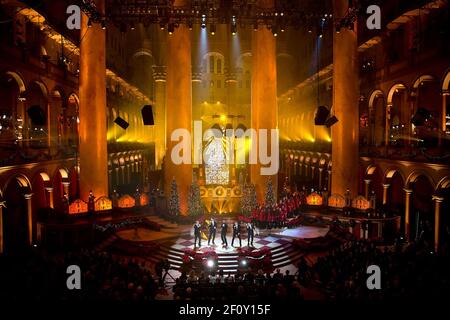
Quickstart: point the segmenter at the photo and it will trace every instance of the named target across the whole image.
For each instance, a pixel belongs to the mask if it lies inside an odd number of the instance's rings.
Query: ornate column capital
[[[403,189],[407,195],[410,195],[414,192],[412,191],[414,190],[405,188]]]
[[[153,67],[152,65],[153,73],[153,77],[155,82],[165,82],[166,80],[167,73],[166,71],[167,67],[165,66],[158,66],[154,65]]]
[[[29,194],[25,194],[23,195],[26,200],[31,200],[33,195],[33,193],[27,193]]]
[[[437,195],[433,195],[432,198],[432,200],[438,203],[440,203],[444,202],[445,198],[444,200],[444,197]]]

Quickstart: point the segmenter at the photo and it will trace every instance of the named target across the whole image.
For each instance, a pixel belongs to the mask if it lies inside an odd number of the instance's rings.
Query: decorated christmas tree
[[[188,211],[191,216],[199,216],[203,214],[203,205],[201,199],[200,193],[200,189],[196,181],[196,179],[195,178],[189,189],[188,200]]]
[[[174,216],[178,216],[180,213],[180,206],[178,190],[176,181],[174,178],[171,184],[171,190],[168,205],[169,214]]]
[[[283,186],[282,196],[283,198],[289,196],[291,192],[291,189],[289,183],[289,179],[287,176],[284,181]]]
[[[267,185],[266,186],[265,201],[264,203],[265,207],[270,207],[275,204],[276,200],[275,201],[275,196],[273,188],[273,184],[271,179],[268,179]]]
[[[243,194],[241,200],[241,213],[247,216],[250,216],[255,208],[257,208],[258,205],[256,195],[256,190],[254,185],[252,184],[245,184],[243,187]]]

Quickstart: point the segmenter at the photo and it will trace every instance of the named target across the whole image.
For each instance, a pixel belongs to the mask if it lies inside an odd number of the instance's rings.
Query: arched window
[[[226,144],[225,140],[216,138],[211,138],[207,145],[205,149],[205,165],[206,185],[225,185],[229,184],[229,168],[227,164],[227,155],[225,146]]]

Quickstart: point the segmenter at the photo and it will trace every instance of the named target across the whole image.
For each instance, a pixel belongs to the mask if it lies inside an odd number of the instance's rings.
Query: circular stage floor
[[[326,235],[329,230],[327,227],[299,226],[299,227],[290,229],[266,230],[260,232],[256,232],[253,244],[253,250],[270,249],[272,254],[272,262],[275,268],[280,268],[297,263],[304,254],[297,249],[292,245],[292,241],[297,238],[302,239],[321,237]],[[194,238],[192,228],[184,228],[184,231],[174,238],[173,233],[170,238],[163,239],[157,232],[155,237],[152,236],[152,232],[143,232],[143,230],[139,230],[137,238],[135,232],[121,232],[117,233],[117,237],[131,241],[157,241],[160,245],[160,249],[156,253],[144,258],[155,263],[163,259],[168,259],[173,269],[179,269],[182,264],[182,259],[185,249],[194,249]],[[239,242],[236,238],[234,244],[235,247],[231,247],[231,232],[227,235],[228,248],[223,247],[221,243],[220,232],[216,233],[215,245],[207,246],[207,240],[202,239],[200,248],[195,249],[204,251],[213,249],[218,255],[218,267],[227,273],[232,273],[237,271],[237,249],[239,246]],[[247,238],[246,232],[242,232],[242,247],[247,247]]]

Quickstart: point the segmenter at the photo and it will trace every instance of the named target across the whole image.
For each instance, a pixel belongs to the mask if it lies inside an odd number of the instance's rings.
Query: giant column
[[[155,163],[157,169],[161,169],[163,157],[164,157],[166,148],[165,126],[166,122],[166,66],[153,66],[153,72],[155,84],[154,86],[155,98],[155,128],[156,132],[155,139]]]
[[[261,146],[266,149],[269,155],[274,151],[271,150],[271,129],[277,129],[277,116],[278,112],[277,108],[277,77],[276,54],[276,39],[270,30],[265,27],[259,27],[257,31],[253,32],[252,47],[252,90],[251,95],[252,129],[258,131],[262,129],[267,129],[268,133],[267,146]],[[262,165],[258,156],[258,164],[251,164],[250,168],[251,174],[251,181],[256,187],[257,199],[261,204],[264,199],[265,187],[269,178],[272,179],[275,195],[278,189],[277,184],[277,174],[270,176],[261,174]],[[274,7],[274,0],[258,0],[256,4],[260,7],[268,9]],[[259,145],[257,150],[251,150],[254,152],[259,151]]]
[[[359,140],[359,123],[358,121],[359,93],[357,51],[357,26],[355,25],[354,31],[343,27],[339,33],[334,33],[333,44],[333,62],[334,66],[333,85],[333,108],[335,116],[338,118],[339,122],[332,126],[332,193],[345,194],[347,187],[353,195],[358,195],[358,184],[359,152],[358,148]],[[338,19],[344,17],[349,7],[349,0],[334,0],[334,16]]]
[[[165,194],[169,198],[171,182],[175,177],[177,183],[180,200],[180,209],[182,214],[187,214],[187,196],[189,187],[192,181],[192,155],[189,164],[184,164],[176,165],[173,161],[171,154],[174,147],[181,142],[175,141],[171,141],[171,136],[174,131],[178,129],[185,129],[191,132],[192,122],[192,104],[191,35],[188,27],[184,24],[180,24],[172,34],[168,36],[167,43],[167,67],[166,90],[166,112],[167,116],[166,131],[167,150],[164,164]],[[189,0],[174,0],[174,7],[184,7],[189,4]]]
[[[79,124],[80,190],[80,198],[85,201],[88,200],[90,189],[97,198],[104,196],[108,196],[108,174],[107,143],[106,95],[105,30],[102,29],[100,24],[94,23],[90,28],[88,25],[89,18],[83,13],[82,18],[81,32],[83,38],[80,44],[80,61],[79,94],[80,101],[79,112],[80,124]],[[96,8],[102,13],[104,13],[105,7],[105,0],[95,0]]]

